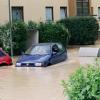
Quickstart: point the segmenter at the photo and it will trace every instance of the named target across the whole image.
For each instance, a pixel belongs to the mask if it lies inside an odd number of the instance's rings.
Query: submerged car
[[[1,48],[0,49],[0,65],[11,65],[12,64],[12,60],[10,56]]]
[[[64,48],[62,44],[58,43],[39,43],[41,44],[36,44],[32,45],[32,47],[27,50],[23,55],[19,57],[16,63],[16,67],[45,67],[49,65],[55,64],[63,61],[66,60],[67,56],[67,52],[65,48]]]

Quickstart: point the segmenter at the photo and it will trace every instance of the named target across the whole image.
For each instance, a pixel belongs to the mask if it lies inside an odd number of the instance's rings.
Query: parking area
[[[44,68],[15,68],[15,66],[14,65],[10,66],[5,66],[0,68],[0,100],[67,100],[65,96],[64,98],[63,92],[63,88],[61,85],[61,81],[66,79],[67,80],[72,73],[78,68],[79,68],[80,64],[84,64],[93,62],[95,58],[79,58],[78,56],[78,52],[79,48],[70,48],[72,49],[68,49],[68,60],[59,64],[51,66]],[[14,63],[16,60],[17,59],[14,59]]]

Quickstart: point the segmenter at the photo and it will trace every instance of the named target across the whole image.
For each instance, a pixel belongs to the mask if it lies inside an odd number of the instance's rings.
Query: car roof
[[[47,45],[52,46],[56,44],[60,44],[58,43],[38,43],[36,44],[32,44],[35,45],[41,46],[44,45],[42,46]]]

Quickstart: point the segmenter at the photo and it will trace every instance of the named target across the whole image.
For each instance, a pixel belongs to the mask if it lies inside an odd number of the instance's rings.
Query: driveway
[[[67,99],[63,94],[63,87],[61,85],[61,81],[66,79],[67,80],[72,73],[78,68],[79,68],[80,63],[85,64],[83,63],[90,61],[91,63],[93,59],[94,61],[94,58],[89,59],[87,58],[78,58],[78,48],[74,49],[70,49],[68,50],[68,54],[69,58],[66,61],[56,65],[50,66],[46,68],[15,68],[14,64],[13,66],[4,67],[0,68],[0,100],[67,100]]]

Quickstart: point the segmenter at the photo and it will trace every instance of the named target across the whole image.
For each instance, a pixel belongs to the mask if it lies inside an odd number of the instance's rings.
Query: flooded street
[[[74,49],[70,49],[68,50],[68,54],[69,58],[66,61],[56,65],[50,66],[46,68],[15,68],[13,64],[13,66],[5,67],[1,67],[0,70],[0,100],[67,100],[67,99],[63,94],[63,87],[61,85],[61,81],[69,78],[70,75],[78,68],[80,64],[84,64],[90,62],[90,63],[94,61],[94,58],[79,58],[78,55],[78,48]]]

